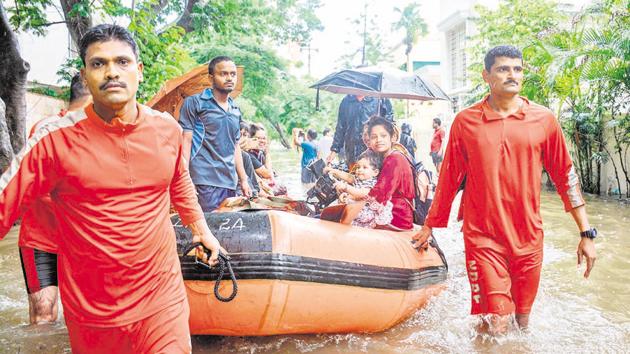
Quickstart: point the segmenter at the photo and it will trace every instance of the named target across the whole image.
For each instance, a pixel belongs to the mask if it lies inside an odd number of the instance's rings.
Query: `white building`
[[[440,2],[440,20],[436,28],[441,32],[442,40],[441,58],[443,83],[442,87],[453,100],[455,112],[464,108],[467,97],[472,88],[467,67],[471,64],[467,57],[466,49],[471,38],[478,33],[474,21],[476,14],[474,10],[475,5],[482,5],[492,9],[498,6],[500,0],[453,0]],[[558,3],[567,11],[574,11],[591,2],[591,0],[563,0]]]

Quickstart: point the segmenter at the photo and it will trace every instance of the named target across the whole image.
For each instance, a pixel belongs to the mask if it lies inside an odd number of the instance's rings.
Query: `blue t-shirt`
[[[303,169],[304,168],[317,157],[317,149],[316,145],[312,142],[308,141],[305,141],[301,143],[301,145],[303,152],[301,161],[301,165]]]
[[[204,185],[231,189],[235,190],[239,179],[236,172],[234,155],[236,146],[240,138],[240,130],[241,112],[234,104],[231,98],[228,98],[228,110],[226,111],[220,106],[214,98],[211,89],[205,89],[203,92],[186,98],[180,111],[179,123],[185,131],[189,131],[193,133],[190,163],[190,174],[194,185]]]

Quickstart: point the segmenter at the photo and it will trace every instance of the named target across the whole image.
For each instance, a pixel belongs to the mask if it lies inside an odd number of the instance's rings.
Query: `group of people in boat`
[[[212,87],[185,99],[178,124],[171,116],[138,103],[135,96],[142,79],[143,65],[138,59],[138,48],[129,30],[116,25],[102,24],[89,29],[80,40],[81,77],[91,96],[90,104],[38,125],[27,144],[0,178],[0,238],[5,236],[19,217],[36,222],[22,224],[19,240],[28,288],[36,291],[41,283],[37,270],[43,253],[56,254],[56,268],[66,324],[73,353],[190,352],[189,310],[169,214],[171,204],[191,231],[194,239],[211,251],[210,257],[199,248],[196,254],[213,266],[223,250],[206,223],[203,212],[214,210],[223,199],[236,195],[252,196],[251,174],[245,173],[243,149],[259,158],[266,147],[240,144],[243,132],[248,131],[252,141],[260,133],[242,125],[241,112],[229,96],[237,81],[235,62],[227,57],[215,57],[207,66]],[[539,212],[541,170],[544,165],[581,231],[577,260],[587,259],[586,277],[595,263],[594,231],[588,223],[579,186],[558,122],[550,111],[518,95],[523,77],[523,59],[519,50],[510,46],[498,46],[487,53],[483,75],[491,90],[488,97],[459,113],[452,124],[433,204],[422,229],[412,234],[416,248],[425,248],[433,228],[447,226],[451,204],[464,177],[468,178],[464,194],[464,237],[467,269],[471,287],[472,314],[491,314],[486,324],[491,332],[503,333],[508,316],[514,313],[520,326],[525,328],[539,282],[542,253],[542,230]],[[387,222],[398,229],[412,230],[413,171],[407,157],[396,149],[399,134],[391,118],[391,107],[368,97],[347,96],[344,100],[369,103],[376,109],[360,111],[368,117],[376,116],[367,122],[340,122],[327,160],[333,160],[344,142],[347,162],[358,165],[352,183],[340,183],[337,188],[349,198],[363,200],[356,223],[369,225]],[[271,180],[273,174],[266,151],[260,163],[267,171],[257,175]],[[369,150],[355,138],[364,128],[367,134]],[[56,304],[56,296],[43,304]],[[366,216],[372,210],[378,217]]]

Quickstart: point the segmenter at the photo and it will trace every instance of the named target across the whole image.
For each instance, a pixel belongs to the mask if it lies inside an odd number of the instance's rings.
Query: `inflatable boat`
[[[429,298],[443,290],[447,272],[446,260],[435,242],[425,251],[418,251],[411,247],[411,232],[398,232],[360,228],[279,211],[241,211],[205,214],[209,226],[229,254],[238,292],[232,301],[224,302],[218,300],[214,290],[218,275],[216,267],[209,269],[197,263],[195,257],[182,254],[191,246],[191,234],[175,215],[172,220],[175,227],[182,270],[191,311],[190,326],[192,334],[235,336],[258,336],[306,333],[362,333],[383,331],[404,320],[426,304]],[[218,285],[218,295],[227,297],[233,289],[227,271]]]

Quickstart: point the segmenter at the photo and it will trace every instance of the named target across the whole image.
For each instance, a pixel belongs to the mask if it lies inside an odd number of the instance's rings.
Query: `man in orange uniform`
[[[543,239],[542,220],[539,212],[542,168],[546,169],[554,182],[567,211],[573,215],[582,237],[577,250],[579,264],[585,256],[587,267],[584,277],[588,277],[594,264],[596,253],[593,240],[597,232],[589,226],[578,179],[573,167],[560,126],[550,110],[519,96],[523,76],[522,53],[512,46],[498,46],[486,53],[483,77],[490,88],[490,96],[459,113],[453,123],[432,207],[421,231],[414,237],[416,247],[424,246],[434,227],[446,227],[452,202],[463,179],[467,175],[467,180],[463,198],[463,228],[467,268],[471,291],[472,314],[486,314],[480,330],[494,335],[507,332],[509,316],[515,312],[517,322],[521,328],[527,328],[530,311],[538,289],[542,261]]]
[[[57,287],[58,283],[57,270],[57,243],[54,236],[57,231],[56,219],[52,209],[50,195],[46,196],[32,203],[30,208],[23,213],[19,234],[20,256],[29,302],[29,318],[31,324],[36,324],[56,321],[58,316],[58,302]],[[33,136],[37,128],[62,117],[70,111],[82,110],[91,100],[91,96],[78,72],[71,80],[69,106],[57,115],[43,119],[32,127],[29,137]],[[32,237],[46,242],[39,248],[35,248],[24,246]]]
[[[220,245],[209,229],[198,204],[182,153],[182,130],[171,116],[153,110],[136,102],[135,95],[142,76],[143,65],[138,62],[136,43],[126,29],[112,25],[99,25],[89,30],[80,41],[80,53],[84,66],[82,75],[93,98],[93,103],[80,112],[72,112],[39,128],[0,179],[0,235],[4,236],[18,217],[36,200],[50,192],[58,225],[58,253],[59,287],[72,349],[74,353],[188,353],[191,349],[188,325],[189,310],[179,262],[176,252],[175,235],[169,217],[169,204],[173,204],[184,222],[191,228],[194,241],[199,241],[212,251],[211,264],[215,264]],[[39,248],[46,242],[32,237],[25,246]]]

